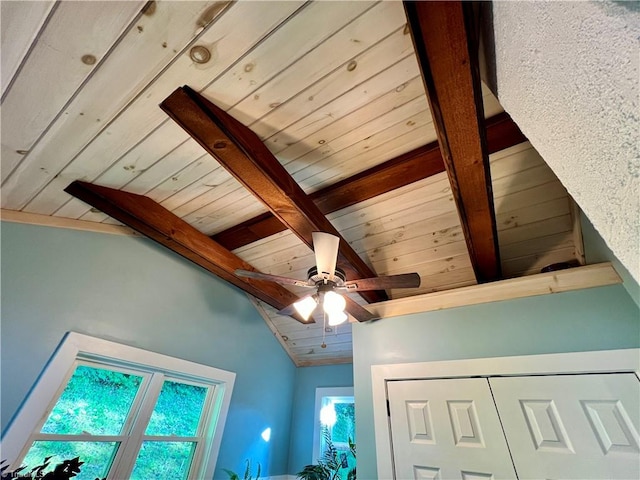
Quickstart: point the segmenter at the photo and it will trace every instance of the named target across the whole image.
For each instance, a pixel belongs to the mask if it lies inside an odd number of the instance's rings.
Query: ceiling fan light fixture
[[[329,320],[329,325],[333,326],[348,320],[345,310],[349,301],[348,313],[359,322],[364,322],[379,318],[349,298],[337,293],[337,291],[356,292],[402,288],[417,288],[420,284],[420,276],[416,273],[376,276],[368,278],[347,281],[345,271],[336,266],[339,249],[340,239],[333,235],[321,232],[312,232],[314,250],[316,261],[316,265],[308,269],[306,281],[281,276],[262,273],[252,269],[248,270],[240,269],[234,271],[235,275],[254,279],[271,281],[280,284],[313,289],[317,292],[299,299],[294,303],[280,310],[279,314],[292,316],[302,323],[307,324],[313,312],[318,305],[322,306],[325,322]]]
[[[328,325],[331,326],[335,326],[343,323],[348,319],[348,315],[343,311],[339,311],[341,312],[337,312],[328,314]]]
[[[329,291],[324,294],[323,303],[323,308],[325,312],[329,315],[336,314],[343,312],[346,306],[346,301],[343,296],[333,291]]]
[[[316,300],[311,296],[307,296],[298,301],[293,304],[296,310],[305,321],[307,321],[315,309],[317,305]]]

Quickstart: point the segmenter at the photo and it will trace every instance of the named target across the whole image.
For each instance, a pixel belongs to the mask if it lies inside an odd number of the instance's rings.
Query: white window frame
[[[640,349],[623,349],[617,350],[595,351],[472,359],[398,364],[371,365],[373,410],[378,480],[394,479],[390,427],[387,406],[387,382],[398,380],[437,379],[502,376],[548,375],[602,373],[633,373],[640,379]]]
[[[10,469],[17,468],[16,460],[25,454],[31,436],[43,422],[47,412],[47,408],[64,388],[78,361],[87,360],[106,364],[111,366],[161,372],[171,379],[191,379],[196,382],[213,386],[213,397],[210,401],[208,411],[202,414],[210,416],[209,428],[204,437],[204,446],[200,458],[193,458],[194,466],[189,475],[190,479],[199,479],[212,478],[216,463],[235,379],[235,373],[145,350],[73,332],[68,332],[40,376],[36,384],[11,422],[2,439],[1,449],[3,458],[11,462]]]
[[[323,406],[323,398],[328,397],[349,397],[354,400],[354,387],[320,387],[316,389],[314,425],[314,437],[312,461],[313,464],[317,463],[320,458],[321,438],[321,429],[320,412]]]

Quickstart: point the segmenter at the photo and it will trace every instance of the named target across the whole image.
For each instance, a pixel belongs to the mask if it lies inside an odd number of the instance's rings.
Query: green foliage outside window
[[[142,381],[141,376],[82,365],[79,364],[41,429],[41,433],[60,435],[120,435]],[[79,457],[84,463],[82,472],[77,475],[78,480],[101,478],[107,475],[118,448],[118,442],[92,441],[66,441],[60,437],[55,440],[36,440],[23,460],[23,465],[35,465],[46,457],[52,457],[54,464],[65,459]]]
[[[323,438],[321,450],[325,454],[333,448],[337,458],[340,462],[340,467],[336,471],[337,473],[336,480],[348,480],[349,472],[354,471],[356,466],[355,449],[351,449],[350,445],[355,443],[355,406],[353,402],[337,402],[332,404],[334,410],[336,415],[336,420],[333,426],[329,429],[323,428]],[[329,434],[330,442],[327,441],[327,431]]]
[[[334,403],[334,409],[336,413],[336,421],[331,430],[331,435],[333,443],[348,443],[348,439],[355,439],[355,407],[354,403]]]
[[[192,459],[193,449],[193,444],[185,442],[143,442],[141,449],[131,476],[129,480],[170,479],[183,479],[187,478]]]
[[[56,464],[66,459],[79,457],[84,464],[75,478],[79,480],[90,480],[106,477],[120,446],[120,442],[100,437],[128,435],[124,430],[131,415],[134,402],[143,383],[143,376],[79,364],[41,429],[41,434],[46,434],[46,439],[39,439],[34,442],[21,464],[31,466],[40,464],[43,458],[53,457],[42,473],[50,472]],[[145,440],[142,444],[130,479],[170,478],[175,479],[187,478],[191,465],[196,443],[192,441],[176,441],[176,437],[196,437],[208,391],[207,387],[188,384],[165,379],[144,435],[167,438]],[[91,436],[85,441],[67,440],[64,435],[78,435]]]
[[[163,436],[171,435],[180,436],[195,436],[197,431],[207,391],[205,387],[186,384],[169,380],[165,381],[145,433],[146,435]]]
[[[79,365],[70,379],[66,387],[44,425],[41,432],[55,434],[79,434],[88,433],[94,435],[120,435],[135,397],[142,382],[142,377],[125,373]]]
[[[56,441],[35,441],[27,455],[21,463],[29,468],[40,463],[43,458],[51,457],[51,465],[43,471],[47,472],[53,470],[55,464],[70,458],[80,458],[84,463],[80,473],[75,477],[79,480],[91,480],[106,477],[112,462],[117,446],[115,442],[78,442]]]

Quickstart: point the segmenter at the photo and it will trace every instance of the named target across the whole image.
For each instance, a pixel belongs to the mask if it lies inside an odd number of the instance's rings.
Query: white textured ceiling
[[[640,112],[638,99],[640,92],[640,8],[637,2],[499,2],[493,2],[493,21],[495,48],[495,87],[501,104],[516,122],[574,198],[613,251],[635,279],[640,282]]]

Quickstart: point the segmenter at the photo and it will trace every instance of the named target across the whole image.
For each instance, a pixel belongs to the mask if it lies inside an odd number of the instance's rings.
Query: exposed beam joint
[[[482,98],[478,58],[478,38],[474,26],[473,4],[454,0],[449,2],[404,2],[415,48],[425,85],[442,155],[458,210],[471,260],[478,282],[485,282],[500,279],[501,275],[497,233],[488,155],[486,144]]]
[[[161,108],[186,131],[249,191],[268,208],[275,217],[311,248],[313,248],[312,234],[315,230],[332,234],[340,238],[338,264],[347,274],[348,279],[368,278],[376,276],[375,272],[361,259],[305,193],[254,132],[190,88],[186,86],[176,90],[162,102]],[[370,291],[360,293],[369,303],[388,299],[384,291]]]
[[[432,142],[339,182],[312,193],[308,195],[325,215],[339,210],[445,171],[444,164],[438,142]],[[287,229],[276,217],[267,212],[212,236],[214,240],[231,251],[280,232]],[[527,141],[517,126],[506,113],[501,113],[486,120],[486,132],[489,155],[502,150]]]

